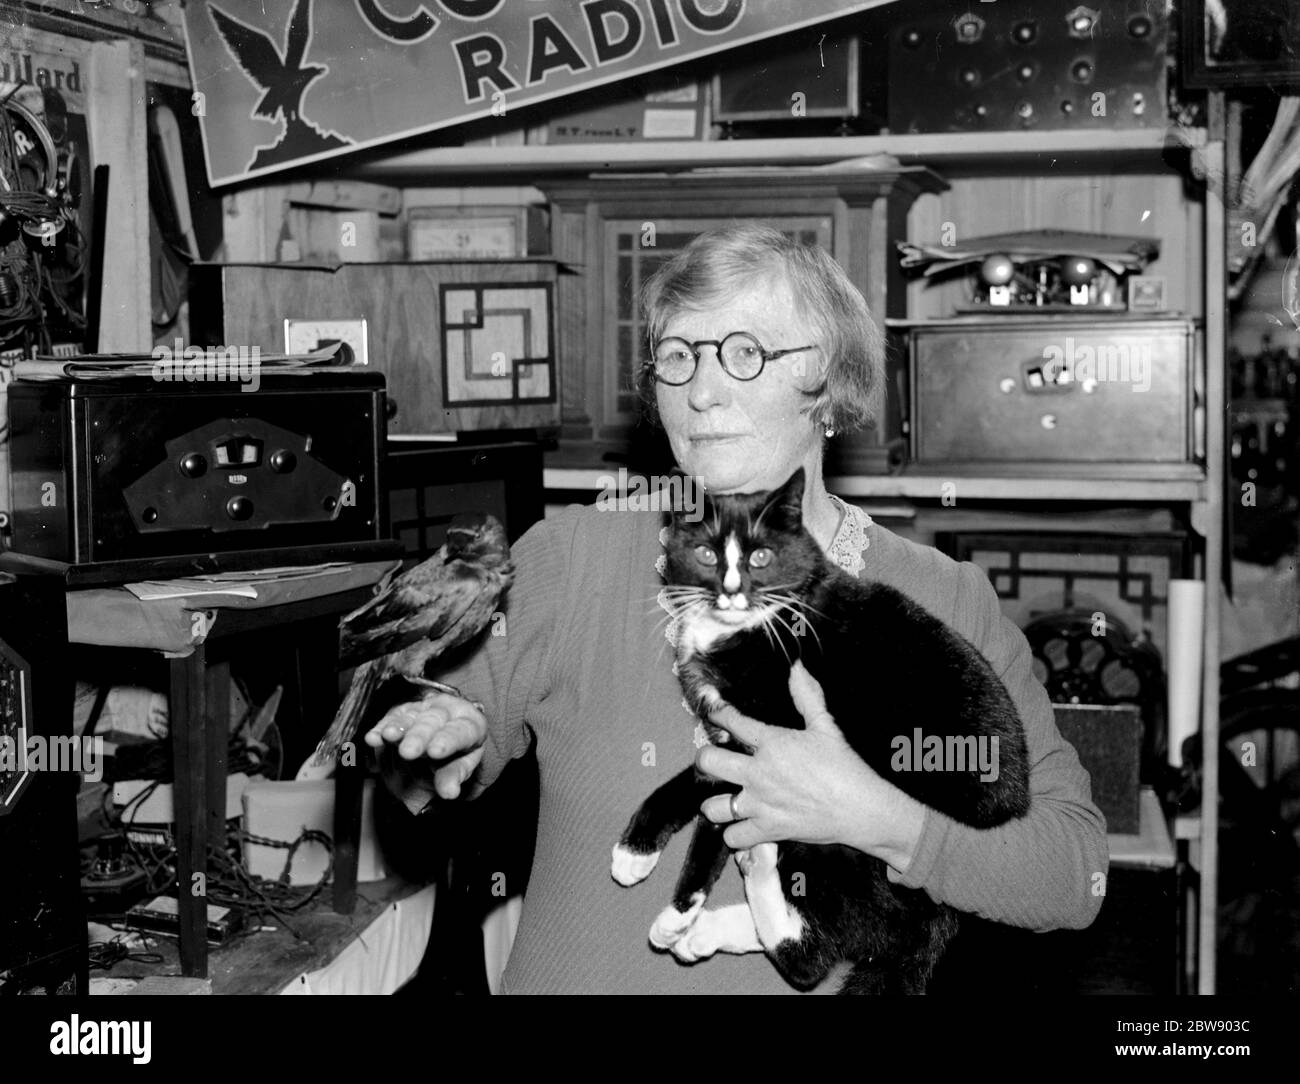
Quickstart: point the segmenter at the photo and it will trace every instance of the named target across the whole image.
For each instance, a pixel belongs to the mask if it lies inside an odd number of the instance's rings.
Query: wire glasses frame
[[[765,350],[753,335],[747,332],[737,331],[728,334],[723,340],[703,340],[692,342],[676,337],[662,339],[653,345],[651,360],[645,363],[645,368],[652,370],[655,380],[670,386],[683,386],[693,379],[700,361],[700,347],[714,346],[723,370],[734,379],[747,382],[758,378],[767,362],[794,353],[817,348],[816,344],[778,350]]]

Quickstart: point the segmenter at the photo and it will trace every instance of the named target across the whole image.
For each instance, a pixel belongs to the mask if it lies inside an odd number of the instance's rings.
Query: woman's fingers
[[[386,744],[396,745],[400,756],[409,760],[424,757],[439,760],[480,749],[486,735],[486,721],[482,714],[473,704],[447,694],[437,693],[418,701],[398,705],[387,713],[365,736],[366,743],[376,748]]]
[[[736,819],[732,814],[731,797],[730,793],[707,798],[700,806],[701,813],[710,821],[716,824],[731,823]]]
[[[834,720],[827,710],[824,694],[820,684],[797,659],[791,667],[788,683],[793,702],[809,729],[833,724]]]
[[[752,759],[748,756],[709,745],[700,749],[696,759],[697,766],[702,772],[720,780],[744,785]]]
[[[452,800],[459,797],[461,787],[476,769],[483,756],[483,747],[479,746],[465,755],[442,767],[435,772],[434,783],[437,794],[443,799]]]
[[[752,749],[757,747],[761,741],[767,725],[744,715],[731,704],[723,704],[709,713],[710,719],[744,744]]]

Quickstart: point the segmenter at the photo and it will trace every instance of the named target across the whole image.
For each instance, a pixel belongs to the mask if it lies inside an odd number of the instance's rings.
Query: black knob
[[[902,43],[905,47],[912,48],[916,48],[920,46],[922,40],[922,36],[919,30],[915,28],[909,28],[902,32],[901,39]]]
[[[254,510],[253,502],[245,496],[235,496],[228,500],[226,506],[227,513],[230,518],[237,521],[244,521],[252,517]]]
[[[159,514],[156,508],[148,507],[142,511],[141,516],[142,520],[147,524],[152,524],[156,522]]]
[[[1069,100],[1062,100],[1060,107],[1063,114],[1068,116],[1074,111],[1074,104]]]
[[[188,477],[195,478],[199,477],[207,471],[207,462],[205,457],[198,453],[189,453],[181,459],[180,466],[181,472]]]
[[[981,80],[980,75],[977,69],[970,67],[965,67],[960,70],[959,75],[959,80],[963,86],[972,87],[979,85]]]
[[[296,456],[293,452],[286,449],[281,449],[274,452],[269,459],[270,466],[278,473],[285,474],[293,471],[296,466]]]
[[[1031,21],[1023,21],[1016,24],[1013,28],[1011,36],[1013,41],[1019,44],[1029,44],[1036,40],[1037,34],[1037,24]]]
[[[1033,78],[1035,72],[1034,65],[1026,63],[1019,66],[1016,72],[1017,79],[1021,82],[1027,82]]]
[[[332,512],[335,508],[338,502],[334,496],[326,496],[321,502],[323,508],[327,511]]]
[[[1083,83],[1087,83],[1091,81],[1093,74],[1093,66],[1091,62],[1087,60],[1078,60],[1071,68],[1071,76],[1076,82]]]

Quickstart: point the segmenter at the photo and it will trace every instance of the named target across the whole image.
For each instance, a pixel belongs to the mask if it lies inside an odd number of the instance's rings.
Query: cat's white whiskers
[[[770,609],[765,614],[766,619],[774,624],[778,624],[788,632],[791,637],[797,637],[793,629],[780,615],[779,609]],[[787,662],[792,664],[793,661],[785,645],[785,638],[778,633],[777,642],[786,658]]]
[[[822,652],[822,645],[819,634],[814,624],[808,620],[801,607],[789,604],[785,604],[777,609],[786,609],[798,620],[800,629],[806,630],[817,644],[818,651]],[[791,634],[798,637],[803,634],[791,626]]]
[[[784,640],[774,629],[775,622],[781,620],[775,610],[765,610],[762,615],[762,624],[784,656],[788,665],[792,665],[793,661],[785,645]]]

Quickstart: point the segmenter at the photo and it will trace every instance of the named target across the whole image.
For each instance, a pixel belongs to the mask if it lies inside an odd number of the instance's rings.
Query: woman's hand
[[[462,785],[481,762],[487,731],[487,721],[478,707],[462,698],[438,691],[432,691],[418,701],[399,705],[387,713],[364,737],[366,744],[378,750],[381,770],[388,788],[414,813],[424,808],[435,794],[446,799],[458,798]]]
[[[712,822],[729,825],[723,839],[734,850],[745,850],[763,842],[792,840],[813,844],[845,844],[882,859],[902,873],[912,860],[924,817],[924,806],[879,776],[852,749],[826,709],[822,688],[798,661],[789,674],[793,702],[805,720],[805,731],[763,725],[726,704],[710,715],[713,721],[754,750],[752,757],[709,745],[700,750],[696,765],[712,777],[740,785],[741,791],[735,798],[739,820],[733,815],[731,795],[714,796],[701,805],[702,812]]]

